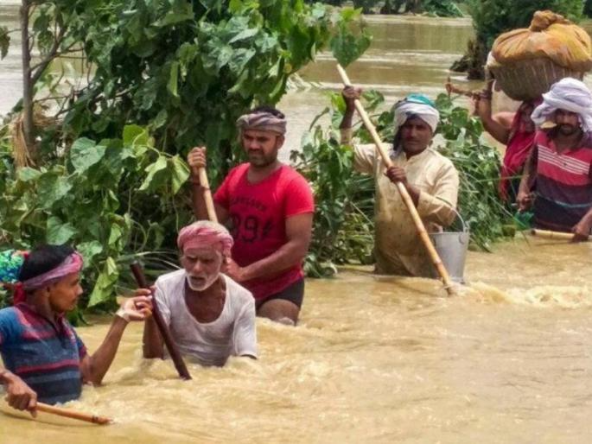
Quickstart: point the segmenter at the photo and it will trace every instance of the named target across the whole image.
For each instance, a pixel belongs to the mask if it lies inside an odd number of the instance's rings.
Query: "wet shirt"
[[[283,165],[264,180],[257,183],[249,183],[247,176],[249,164],[245,163],[233,168],[216,193],[214,199],[217,204],[228,210],[232,223],[231,231],[234,241],[232,257],[240,267],[244,267],[271,255],[288,242],[286,234],[286,221],[289,217],[314,212],[314,202],[311,188],[303,176],[287,165]],[[250,280],[242,283],[258,300],[263,300],[280,292],[304,276],[301,264],[298,264],[274,276]]]
[[[255,311],[255,302],[251,293],[227,276],[223,275],[226,285],[226,295],[223,309],[219,317],[214,321],[207,323],[198,322],[188,310],[185,300],[185,289],[186,275],[185,270],[180,270],[160,276],[156,282],[155,297],[166,324],[170,327],[171,333],[182,354],[193,359],[203,365],[212,366],[220,366],[224,365],[229,356],[242,356],[246,355],[257,357],[257,349]]]
[[[354,167],[358,172],[375,176],[376,197],[375,208],[375,243],[376,269],[377,273],[430,277],[435,277],[434,267],[418,234],[411,216],[395,185],[385,176],[386,168],[374,145],[354,145]],[[408,182],[420,190],[419,200],[417,210],[428,232],[439,232],[454,220],[459,184],[458,173],[450,160],[430,148],[408,159],[402,149],[393,152],[392,145],[385,145],[394,165],[405,169]]]
[[[592,207],[592,135],[585,135],[579,147],[559,153],[552,139],[544,132],[540,131],[536,135],[534,153],[536,164],[536,198],[534,202],[534,222],[536,227],[556,231],[570,232]]]
[[[0,352],[5,368],[18,376],[38,394],[38,400],[50,404],[63,403],[79,398],[82,390],[82,376],[80,366],[81,361],[87,354],[86,348],[74,330],[64,317],[59,317],[55,324],[36,312],[33,308],[24,302],[13,307],[0,310]]]

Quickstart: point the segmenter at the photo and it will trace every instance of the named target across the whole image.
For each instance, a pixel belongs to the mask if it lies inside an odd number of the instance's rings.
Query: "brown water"
[[[0,443],[195,443],[226,442],[264,443],[587,443],[591,434],[592,392],[590,259],[592,244],[575,245],[522,238],[497,246],[493,254],[469,253],[466,274],[469,284],[456,297],[448,298],[437,281],[375,277],[366,269],[351,269],[330,280],[308,280],[301,325],[291,329],[258,319],[260,360],[234,359],[224,368],[211,369],[189,366],[195,380],[181,383],[169,361],[146,362],[140,358],[141,325],[129,326],[114,364],[102,388],[85,388],[83,398],[68,407],[115,418],[115,424],[107,427],[87,426],[41,414],[37,422],[0,406]],[[435,96],[446,78],[448,64],[461,53],[471,32],[468,21],[403,18],[372,18],[371,25],[376,37],[372,50],[349,71],[353,81],[378,87],[391,101],[408,92],[420,90]],[[281,103],[292,119],[293,138],[309,123],[312,115],[326,104],[321,93],[313,90],[292,92]],[[304,79],[319,81],[323,89],[339,87],[330,59],[322,58],[303,73]],[[104,321],[78,330],[91,351],[96,349],[108,329]],[[1,62],[0,78],[18,82],[18,70]],[[12,83],[3,81],[0,87],[3,99],[19,96]],[[6,9],[6,0],[0,0],[0,18]]]

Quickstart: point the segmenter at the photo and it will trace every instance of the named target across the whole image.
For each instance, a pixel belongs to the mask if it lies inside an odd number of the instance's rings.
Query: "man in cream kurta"
[[[375,221],[375,253],[377,273],[409,276],[436,277],[434,266],[418,234],[411,216],[394,183],[399,180],[405,185],[428,232],[439,232],[454,221],[459,183],[458,173],[451,161],[430,147],[431,141],[439,119],[439,114],[429,99],[419,95],[413,95],[396,104],[395,113],[395,123],[397,130],[395,145],[385,144],[394,166],[388,170],[373,145],[354,145],[354,167],[356,171],[374,176],[376,188]],[[347,116],[354,98],[359,97],[360,91],[347,87],[343,94],[348,106],[342,124],[342,144],[349,144],[351,140],[351,120],[353,108]]]

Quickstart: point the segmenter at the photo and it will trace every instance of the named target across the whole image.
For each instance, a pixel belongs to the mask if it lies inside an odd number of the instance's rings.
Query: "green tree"
[[[54,0],[35,3],[23,0],[26,40],[23,69],[40,73],[30,78],[30,95],[22,100],[15,111],[30,109],[32,129],[24,143],[14,143],[5,128],[0,134],[0,235],[7,244],[26,248],[41,242],[77,244],[86,257],[85,281],[92,286],[90,305],[111,301],[125,274],[120,271],[136,253],[145,255],[153,266],[168,267],[175,259],[174,240],[178,228],[192,218],[186,194],[180,192],[189,174],[183,158],[189,148],[200,143],[208,145],[212,183],[217,183],[230,163],[235,161],[236,117],[255,104],[274,104],[285,94],[289,77],[312,60],[321,49],[329,47],[344,66],[357,58],[369,46],[370,39],[360,27],[359,13],[348,7],[338,11],[321,4],[308,5],[302,0],[174,0],[153,2],[149,0]],[[32,150],[36,166],[24,167],[13,162],[14,152]],[[83,75],[76,79],[66,78],[70,60],[78,63]],[[32,57],[33,46],[42,48],[40,61]],[[8,32],[2,31],[0,40],[6,47]],[[34,115],[45,116],[43,123]]]
[[[483,67],[488,53],[494,41],[500,34],[513,29],[528,27],[534,13],[539,10],[549,10],[561,14],[574,21],[578,21],[582,14],[584,0],[467,0],[470,14],[473,19],[476,35],[475,39],[469,43],[467,53],[461,62],[453,65],[453,69],[460,71],[468,71],[469,79],[482,79],[484,75]]]

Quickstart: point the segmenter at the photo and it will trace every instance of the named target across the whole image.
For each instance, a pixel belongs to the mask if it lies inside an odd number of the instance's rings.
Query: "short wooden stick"
[[[547,230],[536,229],[532,229],[532,234],[538,236],[547,238],[552,239],[571,241],[575,238],[573,233],[559,232]]]
[[[106,425],[112,423],[112,419],[95,415],[70,410],[61,408],[38,402],[36,408],[38,411],[59,416],[82,421],[100,425]]]

